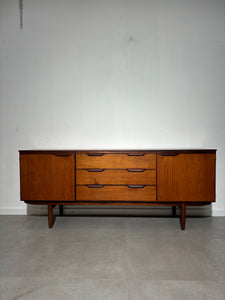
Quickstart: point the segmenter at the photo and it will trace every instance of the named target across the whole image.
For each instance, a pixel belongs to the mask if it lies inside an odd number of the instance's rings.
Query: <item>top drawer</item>
[[[112,153],[114,154],[106,153],[76,153],[76,168],[79,169],[101,168],[118,169],[139,168],[144,169],[156,169],[156,155],[151,153],[145,153],[142,155],[138,155],[126,153],[120,154]]]

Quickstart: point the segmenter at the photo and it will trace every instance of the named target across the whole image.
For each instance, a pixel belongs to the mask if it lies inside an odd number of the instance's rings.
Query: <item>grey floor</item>
[[[0,300],[28,299],[55,300],[73,299],[92,300],[118,300],[171,299],[175,300],[196,299],[225,300],[225,217],[219,217],[187,218],[187,227],[185,231],[180,231],[178,218],[90,217],[57,217],[54,226],[50,231],[47,226],[47,216],[0,216]]]

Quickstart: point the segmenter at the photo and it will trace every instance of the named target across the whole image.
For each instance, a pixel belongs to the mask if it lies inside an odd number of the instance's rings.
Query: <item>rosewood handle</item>
[[[129,156],[144,156],[145,154],[146,153],[136,152],[131,152],[126,154]]]
[[[103,153],[87,153],[88,156],[103,156],[105,154]]]
[[[88,185],[88,188],[103,188],[104,186],[105,185],[101,185],[99,184],[100,185],[96,184],[92,184]]]
[[[61,153],[51,153],[54,155],[58,157],[68,157],[72,155],[73,154],[67,154],[63,153],[65,154]]]
[[[128,172],[143,172],[146,170],[144,169],[127,169]]]
[[[88,172],[103,172],[105,170],[103,169],[87,169]]]
[[[129,188],[144,188],[146,186],[144,185],[128,185]]]

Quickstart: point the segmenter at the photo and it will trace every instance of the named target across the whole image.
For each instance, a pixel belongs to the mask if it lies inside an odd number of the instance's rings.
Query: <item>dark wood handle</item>
[[[128,172],[143,172],[146,170],[144,169],[127,169]]]
[[[176,156],[180,153],[160,153],[161,156]]]
[[[61,153],[51,153],[54,155],[58,157],[68,157],[72,155],[73,154],[67,154],[63,153],[65,154]]]
[[[105,170],[103,169],[87,169],[88,172],[103,172]]]
[[[144,156],[145,154],[146,153],[138,152],[131,152],[126,154],[129,156]]]
[[[105,154],[103,153],[87,153],[88,156],[103,156]]]
[[[105,186],[103,185],[98,184],[100,185],[97,184],[92,184],[94,185],[91,184],[87,186],[89,187],[87,188],[102,188]]]
[[[129,188],[144,188],[146,186],[144,185],[128,185]]]

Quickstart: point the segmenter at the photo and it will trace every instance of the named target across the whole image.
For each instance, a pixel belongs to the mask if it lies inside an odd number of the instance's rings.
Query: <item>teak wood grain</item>
[[[136,155],[129,156],[128,154],[110,154],[106,153],[101,156],[89,156],[88,154],[84,153],[77,153],[76,156],[76,165],[77,169],[99,168],[118,169],[138,168],[149,169],[156,169],[156,156],[155,154],[147,153],[142,156]]]
[[[167,156],[157,155],[157,179],[158,201],[167,202],[175,201],[194,202],[215,202],[215,154],[179,154],[175,156]]]
[[[105,186],[101,188],[90,188],[86,186],[77,186],[76,189],[76,198],[79,202],[80,200],[91,201],[101,201],[99,200],[106,201],[110,201],[108,200],[115,201],[155,201],[156,199],[156,187],[154,186],[146,186],[142,188],[130,188],[127,186]]]
[[[46,201],[46,200],[73,201],[75,200],[75,190],[74,167],[74,155],[66,156],[57,156],[53,154],[20,154],[20,173],[21,195],[21,200]]]
[[[82,185],[93,184],[113,184],[113,185],[117,184],[122,185],[133,184],[156,185],[156,170],[144,170],[140,172],[136,171],[120,170],[107,170],[109,169],[98,172],[96,172],[85,170],[76,170],[76,184]]]

